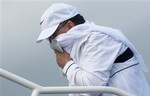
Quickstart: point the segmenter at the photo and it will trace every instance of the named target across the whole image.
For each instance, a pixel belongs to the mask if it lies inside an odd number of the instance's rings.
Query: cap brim
[[[39,36],[37,40],[35,41],[38,43],[39,43],[53,34],[59,25],[58,23],[57,25],[55,25],[42,31]]]

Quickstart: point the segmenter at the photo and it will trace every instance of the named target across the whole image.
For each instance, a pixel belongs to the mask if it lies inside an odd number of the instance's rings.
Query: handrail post
[[[35,88],[32,92],[31,96],[38,96],[39,95],[39,91],[36,89]]]

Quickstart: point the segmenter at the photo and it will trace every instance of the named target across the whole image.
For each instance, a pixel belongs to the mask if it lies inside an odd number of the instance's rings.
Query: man
[[[150,92],[150,88],[141,70],[147,70],[143,67],[144,65],[143,60],[134,47],[119,30],[106,27],[102,26],[95,25],[94,23],[86,21],[78,12],[76,8],[70,5],[65,4],[61,3],[56,3],[49,7],[45,12],[41,18],[41,23],[42,31],[40,35],[37,40],[38,43],[44,39],[46,39],[49,41],[52,48],[55,52],[56,56],[56,60],[58,64],[63,70],[63,72],[67,77],[70,86],[109,86],[118,88],[126,91],[137,96],[149,96]],[[110,94],[93,93],[91,94],[70,94],[70,96],[113,96]]]

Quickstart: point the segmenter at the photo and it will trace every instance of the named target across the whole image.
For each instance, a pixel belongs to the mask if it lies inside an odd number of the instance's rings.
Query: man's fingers
[[[55,54],[62,53],[56,50],[54,50]]]
[[[55,54],[62,54],[67,53],[67,52],[63,50],[63,52],[60,52],[56,50],[54,50]]]

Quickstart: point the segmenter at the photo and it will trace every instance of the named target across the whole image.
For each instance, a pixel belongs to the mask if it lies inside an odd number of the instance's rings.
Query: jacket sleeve
[[[115,60],[118,55],[122,45],[122,42],[117,41],[115,40],[111,37],[105,34],[97,33],[93,34],[92,34],[86,42],[84,46],[83,46],[85,50],[81,53],[82,56],[80,64],[81,66],[72,61],[68,62],[65,66],[63,70],[64,74],[66,74],[67,78],[69,81],[70,86],[105,86],[107,83],[109,79],[110,73],[110,71],[113,65]]]

